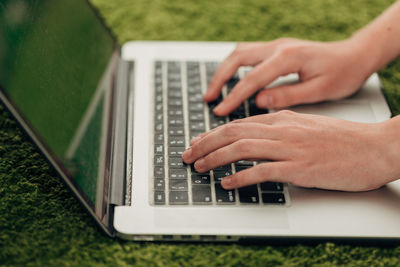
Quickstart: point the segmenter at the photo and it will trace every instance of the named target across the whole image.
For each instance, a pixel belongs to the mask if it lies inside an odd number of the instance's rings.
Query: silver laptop
[[[354,239],[392,240],[400,238],[400,182],[394,182],[378,190],[361,193],[350,193],[301,188],[279,183],[263,183],[235,190],[223,190],[219,181],[227,175],[254,166],[257,162],[243,160],[203,173],[198,173],[182,162],[181,155],[192,137],[235,119],[269,112],[255,108],[253,96],[227,117],[220,118],[213,115],[212,109],[249,70],[242,67],[225,86],[219,100],[210,104],[203,103],[202,96],[219,63],[234,49],[236,43],[202,42],[128,42],[121,48],[85,0],[38,1],[8,1],[0,7],[0,66],[1,100],[89,213],[107,234],[131,240],[202,241],[238,241],[284,239]],[[391,113],[382,93],[379,77],[375,73],[353,97],[339,101],[294,107],[293,111],[331,116],[354,121],[373,123],[390,119]],[[297,75],[278,78],[273,84],[296,82]]]

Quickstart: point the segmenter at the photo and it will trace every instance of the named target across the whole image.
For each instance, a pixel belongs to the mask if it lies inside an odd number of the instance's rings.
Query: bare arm
[[[355,33],[351,39],[359,48],[362,52],[370,58],[369,72],[372,73],[384,67],[391,61],[400,55],[400,1],[398,1],[372,22],[362,29]]]

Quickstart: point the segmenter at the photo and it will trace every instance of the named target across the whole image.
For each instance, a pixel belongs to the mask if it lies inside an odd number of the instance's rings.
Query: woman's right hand
[[[240,104],[259,90],[267,86],[277,78],[292,73],[298,73],[300,82],[259,91],[256,101],[258,107],[268,109],[279,109],[298,104],[319,102],[326,100],[334,100],[346,97],[357,91],[373,71],[368,63],[368,57],[357,40],[350,39],[338,42],[315,42],[286,38],[264,43],[241,43],[226,60],[221,63],[210,84],[208,90],[204,96],[204,100],[208,102],[215,100],[220,94],[223,86],[234,74],[240,66],[255,66],[233,89],[229,95],[214,109],[214,113],[219,116],[225,116],[237,108]]]

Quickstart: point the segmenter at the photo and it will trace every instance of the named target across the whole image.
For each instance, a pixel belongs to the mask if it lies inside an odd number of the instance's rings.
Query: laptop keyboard
[[[267,182],[234,190],[224,190],[220,183],[223,178],[241,170],[254,166],[258,162],[248,161],[241,161],[217,168],[205,173],[197,173],[192,166],[185,165],[181,158],[183,152],[189,145],[191,139],[204,132],[234,120],[265,113],[267,111],[258,109],[255,104],[255,95],[249,99],[227,117],[218,117],[213,114],[212,110],[229,92],[239,80],[240,73],[236,74],[225,86],[220,97],[212,103],[203,102],[203,95],[218,66],[217,62],[155,62],[155,68],[154,87],[155,91],[154,120],[154,170],[152,182],[154,197],[151,202],[156,205],[198,205],[213,204],[218,205],[222,204],[231,205],[250,204],[254,205],[275,204],[281,205],[286,203],[287,191],[282,183]]]

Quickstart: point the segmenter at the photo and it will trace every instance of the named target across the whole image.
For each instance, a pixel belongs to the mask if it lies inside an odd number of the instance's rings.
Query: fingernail
[[[222,183],[223,186],[230,186],[232,182],[232,178],[228,177],[227,177],[223,179],[221,183]]]
[[[273,107],[273,103],[274,101],[273,96],[270,95],[266,95],[261,98],[261,105],[264,107],[269,108]]]
[[[204,158],[202,158],[195,162],[195,168],[196,170],[200,170],[204,169],[205,165],[205,161]]]
[[[189,159],[191,157],[192,153],[192,148],[190,147],[188,147],[184,152],[182,155],[182,158],[185,159]]]

